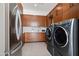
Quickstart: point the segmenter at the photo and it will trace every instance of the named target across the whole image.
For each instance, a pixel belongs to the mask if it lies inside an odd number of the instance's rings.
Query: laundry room
[[[79,56],[79,39],[78,41],[79,37],[79,33],[78,35],[79,31],[79,3],[0,3],[0,10],[1,8],[0,15],[0,19],[2,19],[0,23],[6,25],[0,25],[2,27],[1,29],[0,36],[1,34],[0,45],[0,56]],[[1,35],[2,34],[4,35]],[[2,39],[4,40],[1,40]]]

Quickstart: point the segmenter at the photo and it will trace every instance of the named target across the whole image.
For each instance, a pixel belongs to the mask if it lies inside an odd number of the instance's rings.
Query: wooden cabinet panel
[[[50,26],[52,22],[52,18],[51,20],[49,16],[47,19],[47,26]]]
[[[24,36],[24,40],[22,41],[27,42],[33,42],[42,41],[46,41],[45,35],[46,34],[42,32],[36,33],[38,32],[27,32],[23,34]]]
[[[75,18],[79,18],[79,3],[60,3],[62,4],[58,4],[52,12],[53,12],[52,15],[53,13],[53,17],[54,23],[66,20],[66,19]],[[51,14],[50,12],[49,16]]]
[[[27,15],[22,15],[22,18],[23,26],[37,26],[46,27],[46,23],[47,17],[45,16],[39,16]]]
[[[64,20],[72,18],[79,18],[79,5],[74,5],[76,6],[72,6],[67,12],[63,13],[63,20]]]
[[[56,12],[56,16],[60,15],[61,13],[62,15],[63,10],[62,6],[63,8],[63,4],[60,4],[55,8]]]
[[[25,42],[25,33],[23,33],[22,36],[22,41]]]
[[[66,3],[62,4],[63,13],[67,12],[70,8],[70,3]]]
[[[63,15],[62,17],[63,10],[62,6],[64,5],[61,4],[57,5],[57,6],[54,10],[52,14],[53,14],[53,18],[54,22],[57,22],[62,21]]]
[[[58,13],[54,12],[56,13],[53,18],[54,22],[57,22],[62,21],[63,17],[63,14],[62,13]],[[58,10],[57,12],[59,12]]]

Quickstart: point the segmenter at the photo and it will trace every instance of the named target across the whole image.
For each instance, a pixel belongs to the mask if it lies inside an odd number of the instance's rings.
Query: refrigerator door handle
[[[21,40],[16,46],[15,48],[9,51],[5,51],[5,56],[9,56],[17,51],[22,48],[23,44],[23,42]]]
[[[22,48],[23,44],[22,40],[21,42],[18,43],[16,47],[12,50],[11,49],[10,54],[13,54],[17,51]]]
[[[22,32],[22,27],[21,20],[20,13],[19,9],[17,9],[16,14],[15,24],[15,28],[17,40],[19,40]]]

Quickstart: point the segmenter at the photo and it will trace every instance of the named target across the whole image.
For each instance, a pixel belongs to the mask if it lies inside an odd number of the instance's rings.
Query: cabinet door
[[[62,21],[63,17],[63,13],[62,4],[59,4],[55,9],[55,21],[53,22],[58,22]]]
[[[27,42],[33,42],[42,41],[46,41],[45,34],[46,33],[41,32],[37,33],[39,32],[26,32],[24,35],[24,40],[22,41]]]
[[[57,22],[56,17],[56,11],[54,11],[53,14],[53,18],[54,22]]]
[[[64,10],[61,9],[59,10],[57,10],[56,13],[56,18],[57,22],[58,22],[62,21],[63,17],[63,12],[62,11]]]
[[[53,11],[53,18],[55,23],[58,22],[63,21],[67,19],[74,18],[79,18],[79,3],[64,3],[62,4],[62,3],[57,6],[56,7]]]
[[[70,7],[71,7],[73,6],[69,3],[64,3],[63,5],[62,3],[63,13],[64,13],[68,11]]]
[[[70,3],[64,3],[62,9],[63,7],[63,21],[67,19],[71,18],[71,12],[70,11],[73,5]]]
[[[41,32],[39,33],[38,34],[38,38],[39,40],[37,41],[46,41],[46,38],[45,33]]]
[[[21,25],[25,26],[29,26],[27,27],[31,26],[44,27],[46,27],[46,18],[47,20],[46,16],[39,16],[27,15],[22,15],[22,22],[23,24]]]
[[[72,18],[79,18],[79,4],[70,4],[70,6],[68,10],[64,12],[63,13],[63,20],[69,19]],[[64,8],[63,7],[63,9],[64,9]]]

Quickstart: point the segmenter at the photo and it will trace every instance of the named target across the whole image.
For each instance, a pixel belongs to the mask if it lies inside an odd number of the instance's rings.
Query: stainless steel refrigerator
[[[7,56],[7,55],[10,55],[10,56],[21,56],[22,55],[22,46],[23,46],[23,42],[22,42],[22,22],[21,22],[21,12],[20,9],[18,8],[18,5],[16,3],[9,3],[5,5],[8,5],[5,7],[7,9],[7,6],[8,6],[9,9],[7,10],[8,11],[8,13],[6,12],[6,16],[9,15],[9,39],[7,43],[8,45],[6,46],[6,51],[5,51],[5,55]],[[7,47],[7,46],[9,46]],[[8,43],[9,43],[9,44]]]

